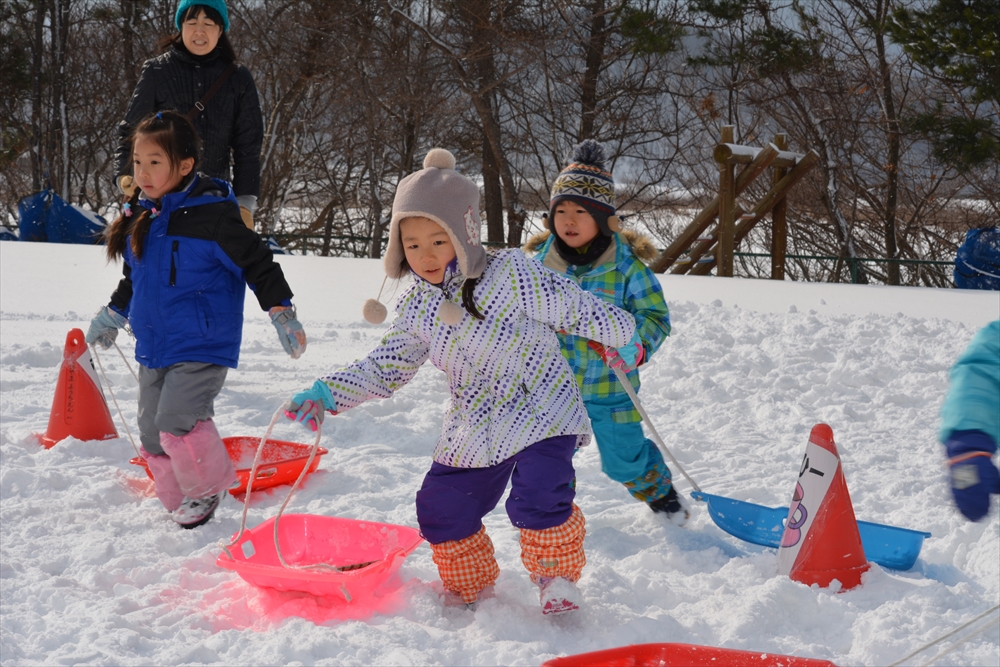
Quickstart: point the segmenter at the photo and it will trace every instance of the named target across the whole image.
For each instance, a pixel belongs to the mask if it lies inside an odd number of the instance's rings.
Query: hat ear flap
[[[610,230],[617,233],[622,231],[622,222],[620,218],[616,215],[610,215],[607,220],[607,225]]]

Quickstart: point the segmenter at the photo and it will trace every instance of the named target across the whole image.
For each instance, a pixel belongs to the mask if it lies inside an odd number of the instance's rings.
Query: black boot
[[[680,526],[684,526],[690,517],[690,513],[688,509],[682,502],[673,485],[665,496],[649,503],[650,509],[655,513],[664,513],[669,520],[676,525]]]

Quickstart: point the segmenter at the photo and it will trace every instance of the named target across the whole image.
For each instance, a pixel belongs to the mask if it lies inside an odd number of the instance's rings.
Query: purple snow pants
[[[570,435],[550,438],[533,444],[497,465],[485,468],[456,468],[434,462],[416,496],[417,519],[423,537],[433,544],[463,539],[477,533],[482,526],[482,518],[494,509],[502,496],[509,478],[512,489],[504,507],[514,527],[541,530],[560,525],[570,517],[575,493],[574,485],[575,475],[572,459],[579,437]]]

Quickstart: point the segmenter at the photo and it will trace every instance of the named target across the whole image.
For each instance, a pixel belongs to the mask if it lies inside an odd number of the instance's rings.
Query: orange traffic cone
[[[117,438],[118,434],[96,375],[90,353],[82,330],[75,328],[68,333],[64,350],[64,358],[61,366],[47,430],[44,435],[37,434],[38,439],[46,448],[50,448],[69,435],[83,441]]]
[[[861,585],[861,577],[869,568],[832,431],[827,424],[816,424],[812,430],[795,489],[779,548],[779,572],[807,585],[817,584],[827,588],[835,578],[845,591]]]

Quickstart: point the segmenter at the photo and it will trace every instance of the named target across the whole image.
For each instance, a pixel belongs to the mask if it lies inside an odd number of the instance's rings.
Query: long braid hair
[[[465,309],[475,318],[481,320],[485,320],[485,316],[480,311],[474,301],[474,290],[480,278],[476,278],[466,278],[462,287],[462,303]]]
[[[129,141],[133,147],[137,136],[142,136],[158,145],[164,152],[171,166],[171,174],[177,173],[183,159],[194,158],[194,171],[200,160],[199,139],[192,122],[184,116],[173,111],[162,111],[148,115],[136,126]],[[145,239],[155,216],[139,204],[139,187],[123,207],[122,214],[108,226],[105,231],[106,253],[109,262],[124,256],[126,242],[130,240],[130,247],[136,258],[141,258]]]

